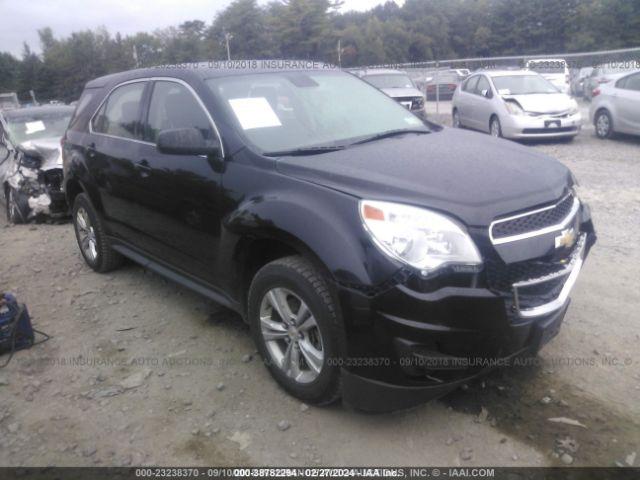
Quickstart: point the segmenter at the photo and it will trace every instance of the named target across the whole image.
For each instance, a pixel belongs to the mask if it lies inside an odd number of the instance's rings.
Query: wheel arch
[[[246,313],[249,288],[258,271],[270,262],[289,256],[298,255],[310,262],[327,280],[334,295],[335,278],[327,266],[320,258],[305,242],[285,231],[272,230],[258,235],[247,235],[240,238],[236,245],[233,255],[233,261],[238,267],[239,274],[236,283],[236,295],[241,301],[243,312]]]
[[[244,299],[243,290],[246,286],[247,279],[260,263],[265,263],[280,255],[298,254],[308,259],[333,285],[354,286],[372,286],[387,282],[401,267],[377,249],[361,223],[358,210],[358,201],[353,197],[305,182],[304,189],[260,196],[245,202],[223,222],[218,268],[219,272],[237,272],[232,279],[228,279],[230,290],[239,298]]]
[[[611,111],[609,107],[605,105],[602,106],[599,106],[595,111],[593,118],[593,123],[595,127],[595,123],[596,125],[598,115],[603,112],[607,114],[608,115],[612,126],[613,126],[613,117]]]
[[[88,184],[84,182],[74,174],[65,179],[65,197],[70,210],[72,210],[75,199],[78,195],[82,193],[86,194],[94,207],[101,213],[103,213],[102,203],[96,189],[88,188]]]

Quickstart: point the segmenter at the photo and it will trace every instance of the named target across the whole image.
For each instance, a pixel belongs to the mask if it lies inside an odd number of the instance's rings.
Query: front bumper
[[[441,396],[495,367],[509,365],[512,358],[536,352],[557,334],[570,302],[569,296],[591,247],[597,239],[586,208],[580,227],[581,236],[567,256],[560,261],[562,269],[543,281],[562,282],[557,288],[536,299],[540,281],[513,283],[511,291],[496,291],[488,279],[489,270],[473,274],[448,274],[441,278],[423,280],[412,277],[398,279],[396,284],[381,291],[358,292],[352,288],[340,288],[340,301],[347,333],[346,356],[342,359],[344,403],[359,409],[374,412],[405,408]]]
[[[503,136],[507,138],[518,139],[543,138],[558,138],[575,136],[579,133],[582,127],[582,114],[578,113],[561,117],[550,115],[539,115],[535,116],[525,115],[508,115],[500,118]]]
[[[379,413],[405,409],[443,396],[468,382],[487,374],[493,369],[514,364],[514,358],[534,354],[559,333],[560,327],[569,305],[568,301],[561,309],[551,315],[539,319],[526,326],[521,326],[522,331],[518,335],[528,338],[522,348],[498,358],[483,358],[485,357],[447,359],[443,357],[422,358],[422,363],[439,364],[440,368],[447,366],[451,368],[461,364],[473,365],[448,381],[420,384],[416,382],[412,384],[395,384],[360,375],[343,368],[342,372],[343,402],[348,406],[372,413]]]

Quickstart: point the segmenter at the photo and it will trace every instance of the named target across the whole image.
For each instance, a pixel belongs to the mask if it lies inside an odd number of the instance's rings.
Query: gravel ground
[[[612,465],[638,462],[634,454],[640,447],[639,293],[637,289],[640,235],[640,139],[597,140],[588,127],[571,143],[546,143],[530,145],[559,158],[575,172],[582,185],[584,199],[591,203],[599,239],[574,290],[573,302],[560,335],[541,352],[540,363],[503,369],[438,401],[393,414],[367,415],[337,407],[309,408],[280,391],[256,356],[245,326],[216,305],[132,264],[108,275],[94,274],[81,260],[70,224],[9,226],[0,221],[0,290],[10,290],[29,306],[36,327],[52,335],[52,340],[16,355],[9,366],[0,372],[0,466],[39,465],[308,465],[564,465]],[[547,420],[558,417],[580,422],[577,426]]]

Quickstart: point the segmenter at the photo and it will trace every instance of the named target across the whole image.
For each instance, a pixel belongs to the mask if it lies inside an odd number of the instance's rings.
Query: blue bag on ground
[[[0,355],[1,355],[9,352],[10,356],[6,363],[9,361],[13,353],[18,350],[31,347],[34,343],[34,330],[32,326],[30,317],[26,306],[19,304],[13,295],[9,294],[0,294]]]

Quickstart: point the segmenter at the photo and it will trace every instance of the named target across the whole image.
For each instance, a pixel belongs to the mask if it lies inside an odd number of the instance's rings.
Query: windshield
[[[566,62],[561,60],[547,60],[545,61],[535,62],[531,62],[527,64],[528,69],[537,73],[544,74],[565,74]]]
[[[412,81],[407,75],[401,74],[378,74],[374,75],[367,75],[362,77],[364,80],[378,88],[382,89],[389,88],[415,88],[415,87]]]
[[[207,83],[215,95],[222,99],[222,103],[248,140],[263,152],[285,151],[318,146],[349,145],[361,139],[393,130],[428,130],[421,120],[383,93],[352,75],[337,71],[328,72],[312,71],[308,72],[284,72],[223,77],[208,80]]]
[[[15,110],[16,115],[6,115],[6,119],[10,137],[15,144],[20,144],[26,141],[42,139],[43,138],[62,138],[69,123],[73,112],[73,107],[62,110],[56,109],[49,112],[41,111],[37,113],[29,114],[24,111]]]
[[[554,85],[539,75],[515,75],[511,76],[496,76],[491,78],[496,89],[500,95],[514,95],[539,94],[558,93],[559,91]]]

